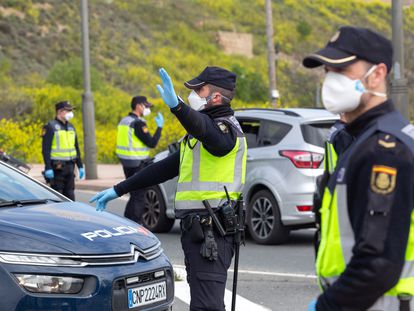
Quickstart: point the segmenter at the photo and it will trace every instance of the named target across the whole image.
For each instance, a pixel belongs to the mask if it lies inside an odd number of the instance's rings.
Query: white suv
[[[328,132],[337,117],[323,109],[298,109],[245,109],[237,110],[235,114],[246,136],[248,148],[246,182],[243,192],[247,208],[246,221],[250,234],[255,241],[262,244],[277,244],[284,243],[288,238],[290,230],[314,227],[314,216],[312,210],[312,200],[316,177],[323,173],[324,142]],[[168,232],[174,224],[174,214],[173,203],[177,177],[162,184],[149,188],[146,195],[146,211],[144,215],[144,225],[154,232]],[[163,159],[177,147],[173,143],[169,149],[156,155],[155,162]]]

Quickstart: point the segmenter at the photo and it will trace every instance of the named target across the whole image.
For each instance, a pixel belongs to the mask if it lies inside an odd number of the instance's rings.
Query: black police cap
[[[70,111],[71,111],[75,108],[67,101],[62,101],[57,103],[56,102],[55,107],[56,111],[62,109]]]
[[[134,96],[131,100],[131,108],[134,109],[137,104],[142,104],[146,107],[149,107],[147,108],[154,106],[149,102],[145,96]]]
[[[206,67],[197,77],[190,80],[184,83],[185,86],[190,89],[198,89],[207,84],[211,84],[231,91],[234,90],[236,81],[236,74],[225,69],[218,67]]]
[[[303,65],[308,68],[314,68],[322,65],[326,65],[337,68],[345,67],[359,60],[364,60],[374,64],[384,63],[387,67],[388,72],[390,72],[392,65],[393,51],[391,41],[380,34],[367,28],[345,26],[340,28],[323,49],[309,55],[303,59]]]

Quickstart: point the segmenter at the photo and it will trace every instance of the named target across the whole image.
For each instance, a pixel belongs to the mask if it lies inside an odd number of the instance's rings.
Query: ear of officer
[[[381,35],[369,29],[345,26],[341,28],[323,49],[307,56],[303,61],[304,66],[310,68],[325,66],[327,72],[322,89],[322,97],[325,108],[334,113],[343,113],[347,122],[346,131],[356,139],[340,156],[334,173],[330,180],[322,202],[325,212],[330,209],[331,213],[322,213],[322,242],[317,257],[317,275],[324,292],[308,306],[308,310],[383,310],[392,311],[413,309],[414,281],[414,236],[412,216],[414,199],[412,190],[414,186],[414,136],[412,126],[396,111],[391,101],[386,98],[386,76],[392,69],[392,46],[390,41]]]

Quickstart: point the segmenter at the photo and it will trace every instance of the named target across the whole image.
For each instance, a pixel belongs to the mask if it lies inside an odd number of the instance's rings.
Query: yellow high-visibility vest
[[[117,153],[118,158],[126,160],[143,160],[149,158],[150,152],[148,147],[138,138],[136,136],[134,132],[133,123],[136,119],[130,116],[126,116],[128,117],[123,118],[118,125],[116,155]]]

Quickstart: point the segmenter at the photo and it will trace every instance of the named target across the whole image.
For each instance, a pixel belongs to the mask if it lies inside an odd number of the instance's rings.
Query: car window
[[[256,120],[238,119],[238,120],[245,135],[247,143],[248,148],[254,148],[258,146],[258,141],[260,126],[260,121]]]
[[[0,164],[0,203],[3,202],[17,200],[47,199],[52,200],[61,201],[62,199],[46,188],[36,183],[25,176],[2,164]]]
[[[262,126],[259,143],[260,146],[264,146],[275,145],[277,144],[285,137],[292,127],[291,125],[285,123],[273,121],[265,120],[262,121]]]
[[[321,147],[324,147],[324,144],[327,138],[328,133],[330,129],[333,125],[335,121],[332,121],[328,122],[324,122],[312,123],[302,124],[301,127],[302,132],[305,142],[314,145]]]

